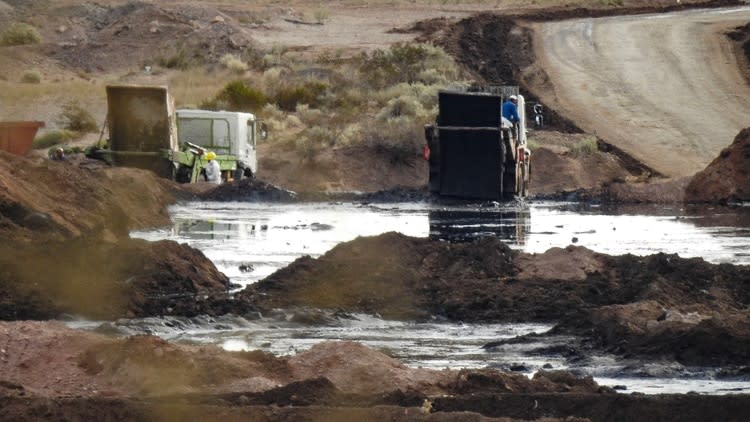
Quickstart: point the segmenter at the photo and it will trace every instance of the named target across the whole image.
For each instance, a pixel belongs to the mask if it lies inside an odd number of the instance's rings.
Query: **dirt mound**
[[[493,369],[433,370],[409,368],[395,360],[360,344],[348,342],[324,342],[291,357],[278,357],[262,352],[228,352],[213,346],[173,344],[149,335],[114,339],[97,334],[70,329],[58,323],[15,322],[0,324],[0,419],[7,420],[170,420],[318,420],[345,421],[353,419],[367,421],[512,421],[567,422],[642,420],[644,415],[669,415],[678,420],[740,420],[748,402],[748,396],[666,396],[620,395],[599,386],[589,377],[580,378],[568,372],[540,371],[531,379],[519,374],[506,374]]]
[[[639,342],[631,341],[632,348],[622,348],[618,351],[670,357],[692,363],[741,362],[748,358],[750,335],[741,317],[750,300],[749,286],[736,281],[750,278],[750,267],[710,264],[700,259],[684,259],[674,255],[659,254],[645,257],[603,255],[580,247],[554,248],[543,254],[526,254],[514,252],[496,238],[484,238],[472,242],[455,244],[388,233],[377,237],[360,238],[339,245],[318,259],[305,257],[240,292],[236,298],[264,309],[303,306],[380,314],[387,318],[425,318],[435,315],[453,320],[470,321],[565,321],[560,327],[598,339],[600,347],[615,349],[621,336],[609,336],[615,323],[621,323],[631,338],[641,336],[642,344],[655,344],[650,331],[629,330],[628,319],[610,317],[606,307],[624,305],[639,307],[643,301],[657,302],[663,311],[674,314],[696,312],[714,319],[726,318],[725,324],[688,324],[672,330],[660,330],[653,338],[659,340],[660,347],[634,346]],[[703,331],[722,336],[722,340],[701,345],[696,342],[704,338]],[[719,344],[732,346],[737,352],[713,353]],[[679,344],[696,344],[689,354],[679,352]],[[644,320],[644,324],[658,320],[658,315]]]
[[[2,389],[23,392],[31,397],[116,397],[160,398],[161,402],[225,403],[248,404],[309,406],[314,405],[371,405],[380,404],[421,406],[427,397],[471,395],[480,391],[496,393],[533,393],[576,392],[590,394],[611,394],[610,390],[601,388],[589,379],[579,379],[569,373],[545,373],[531,380],[522,375],[501,373],[495,370],[440,371],[409,368],[395,360],[360,344],[348,342],[324,342],[292,357],[278,357],[262,352],[227,352],[213,346],[178,345],[150,336],[136,336],[124,339],[115,339],[67,328],[58,323],[0,323],[0,347],[3,351],[0,370],[3,375]]]
[[[193,315],[199,312],[206,312],[204,296],[225,295],[229,282],[201,252],[188,246],[166,241],[153,243],[127,238],[130,230],[167,224],[170,220],[166,207],[173,199],[174,184],[143,170],[108,167],[101,162],[77,157],[61,162],[0,153],[0,229],[5,241],[0,247],[0,319],[29,319],[52,318],[66,312],[96,318],[176,313]]]
[[[715,202],[724,203],[750,201],[750,128],[745,128],[735,138],[732,144],[721,152],[719,156],[715,159],[702,171],[696,174],[690,182],[686,189],[686,202]]]
[[[735,363],[747,363],[750,359],[750,313],[746,310],[736,310],[721,312],[698,306],[687,306],[685,311],[679,311],[680,307],[668,309],[656,301],[650,300],[631,304],[607,306],[592,311],[590,321],[596,332],[597,340],[611,350],[632,355],[646,355],[673,356],[678,362],[688,365],[705,365],[718,366]]]
[[[123,168],[110,168],[95,160],[73,158],[67,161],[60,162],[36,158],[28,158],[0,152],[0,231],[8,238],[23,238],[30,239],[42,232],[58,238],[96,236],[111,239],[128,235],[129,230],[153,227],[166,224],[170,221],[166,208],[174,199],[170,192],[172,184],[146,171]]]
[[[0,247],[0,264],[4,269],[0,277],[0,319],[39,319],[54,318],[66,313],[92,318],[113,318],[170,314],[191,315],[209,311],[207,298],[215,296],[225,296],[230,282],[198,249],[170,241],[149,242],[136,239],[122,239],[116,242],[81,239],[76,240],[7,244]]]
[[[202,200],[215,201],[233,201],[256,202],[288,202],[296,200],[296,193],[270,184],[256,179],[244,179],[230,183],[225,183],[201,194],[197,197]]]

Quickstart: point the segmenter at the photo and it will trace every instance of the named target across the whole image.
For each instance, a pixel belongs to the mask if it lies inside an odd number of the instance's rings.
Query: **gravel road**
[[[540,24],[536,28],[536,53],[555,90],[540,90],[542,100],[556,108],[582,128],[617,146],[662,174],[670,176],[687,176],[701,170],[727,146],[742,128],[750,126],[750,88],[740,72],[736,58],[724,33],[728,29],[750,21],[750,7],[714,10],[696,10],[676,13],[589,19],[580,19]]]

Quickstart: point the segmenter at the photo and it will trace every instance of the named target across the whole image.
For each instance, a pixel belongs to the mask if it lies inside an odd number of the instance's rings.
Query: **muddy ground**
[[[750,272],[746,266],[719,265],[663,254],[644,257],[602,255],[576,246],[535,255],[517,253],[492,238],[457,244],[390,234],[343,243],[318,259],[305,258],[231,297],[227,280],[199,250],[172,242],[151,243],[127,238],[130,230],[162,226],[170,220],[165,206],[180,198],[263,200],[294,200],[295,181],[305,174],[307,192],[357,190],[421,198],[427,178],[422,160],[398,170],[372,150],[333,150],[321,160],[335,164],[314,166],[283,150],[265,151],[266,183],[253,180],[214,189],[203,184],[185,189],[140,170],[110,168],[78,156],[62,162],[0,154],[0,319],[16,322],[0,323],[0,418],[7,420],[245,420],[499,420],[582,421],[683,420],[743,420],[750,407],[749,396],[649,396],[620,394],[568,373],[542,372],[531,379],[494,370],[434,371],[409,368],[380,352],[353,343],[324,343],[298,355],[281,358],[258,352],[226,352],[214,347],[178,345],[147,336],[120,339],[68,329],[58,323],[21,321],[74,315],[95,318],[236,313],[250,318],[279,307],[377,313],[387,318],[408,319],[442,318],[465,321],[558,321],[554,333],[572,333],[583,339],[568,350],[573,357],[603,350],[622,357],[673,361],[690,365],[721,366],[731,376],[747,376],[750,357]],[[56,41],[41,47],[41,57],[15,50],[0,65],[3,76],[21,64],[41,60],[41,68],[63,78],[139,65],[154,45],[170,53],[197,41],[211,59],[250,44],[253,30],[296,39],[277,28],[239,25],[243,15],[234,7],[221,8],[127,3],[117,7],[95,3],[73,5],[44,25],[45,36]],[[531,133],[542,144],[534,157],[531,188],[539,195],[637,201],[681,202],[685,197],[697,201],[747,201],[747,129],[703,172],[694,178],[655,180],[656,173],[600,140],[596,154],[574,155],[574,145],[588,135],[550,109],[548,130]],[[465,19],[465,11],[379,35],[371,47],[416,34],[443,44],[482,81],[520,83],[534,101],[532,84],[543,87],[544,73],[518,73],[534,63],[528,31],[517,21],[624,13],[599,5],[585,10],[569,6],[542,12],[485,14]],[[52,2],[0,1],[0,17],[38,13]],[[625,1],[632,12],[686,7],[669,1]],[[747,54],[748,26],[730,35]],[[706,2],[684,1],[689,6]]]

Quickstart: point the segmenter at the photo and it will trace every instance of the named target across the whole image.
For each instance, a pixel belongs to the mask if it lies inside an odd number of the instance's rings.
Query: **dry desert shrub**
[[[31,146],[35,149],[43,149],[69,141],[75,138],[75,133],[68,130],[53,130],[40,135],[35,138]]]
[[[422,104],[414,97],[404,95],[396,98],[392,98],[380,111],[377,116],[377,119],[381,121],[387,121],[393,119],[403,118],[407,117],[416,120],[425,120],[427,117],[427,113]]]
[[[596,137],[587,137],[574,144],[570,149],[570,154],[577,157],[582,156],[590,155],[598,152],[598,145]]]
[[[392,163],[410,164],[418,154],[423,142],[423,125],[434,119],[437,113],[437,91],[443,87],[460,85],[458,67],[450,56],[439,48],[428,44],[411,43],[394,45],[388,49],[347,58],[324,53],[315,59],[277,46],[265,55],[267,68],[261,73],[227,83],[210,99],[203,103],[203,107],[255,112],[268,124],[270,136],[266,142],[280,143],[297,149],[305,160],[314,161],[320,149],[347,145],[364,144],[390,156]],[[255,51],[259,58],[262,53]]]
[[[0,34],[0,45],[9,46],[19,45],[36,44],[40,43],[42,40],[41,36],[36,28],[28,24],[20,22],[14,22]]]
[[[363,131],[363,143],[373,148],[378,152],[387,155],[391,163],[396,164],[410,165],[419,154],[420,149],[423,143],[423,135],[422,131],[412,120],[406,118],[392,119],[388,121],[370,125]]]
[[[454,59],[440,48],[430,44],[416,43],[396,43],[387,50],[377,50],[371,53],[364,53],[360,58],[361,63],[360,70],[363,82],[374,88],[382,88],[400,83],[410,83],[425,82],[420,78],[425,76],[432,82],[441,80],[445,82],[458,79],[459,71]]]
[[[91,113],[82,107],[78,101],[73,100],[63,104],[62,109],[57,122],[60,126],[69,131],[78,132],[96,132],[98,129],[98,125],[95,119]]]
[[[42,79],[41,73],[36,70],[28,70],[23,73],[21,80],[22,83],[33,84],[37,84],[41,83]]]
[[[230,54],[226,54],[220,58],[220,62],[224,67],[235,73],[242,74],[248,70],[248,64],[243,61],[238,57],[234,55]]]

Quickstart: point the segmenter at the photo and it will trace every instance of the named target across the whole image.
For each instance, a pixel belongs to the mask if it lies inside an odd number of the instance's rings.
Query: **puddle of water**
[[[279,314],[254,321],[231,315],[216,317],[203,316],[194,318],[172,317],[135,319],[110,322],[72,321],[66,323],[69,327],[96,331],[118,336],[148,333],[171,341],[194,344],[212,344],[229,351],[262,350],[280,356],[299,353],[323,341],[356,341],[394,357],[408,366],[440,370],[449,369],[490,367],[523,374],[530,377],[541,369],[570,370],[580,375],[591,375],[601,385],[622,388],[625,393],[638,392],[650,394],[695,392],[709,394],[750,393],[750,380],[714,380],[712,372],[696,368],[685,368],[678,364],[644,363],[618,360],[611,356],[593,356],[573,363],[560,355],[538,350],[569,345],[575,340],[566,336],[546,337],[538,341],[521,344],[508,344],[489,349],[482,348],[485,344],[532,333],[544,333],[552,328],[552,324],[470,324],[446,322],[431,322],[425,323],[389,321],[368,315],[352,314],[345,317],[328,317],[320,325],[310,325],[293,322],[292,314]]]
[[[592,207],[581,209],[570,204],[538,203],[526,206],[484,207],[473,205],[445,207],[423,203],[365,205],[350,203],[334,203],[269,204],[198,202],[170,207],[174,225],[170,229],[147,232],[133,232],[131,236],[150,240],[171,239],[198,248],[235,283],[243,286],[261,279],[304,255],[318,257],[339,243],[352,240],[358,236],[372,236],[393,230],[414,237],[429,237],[453,240],[487,235],[499,237],[513,248],[536,253],[543,252],[552,247],[563,247],[574,244],[600,252],[616,255],[627,254],[646,255],[661,252],[678,254],[683,257],[702,257],[710,262],[719,263],[750,264],[750,209],[744,208],[721,210],[708,209],[700,213],[689,213],[684,210],[665,207],[621,211]]]
[[[536,253],[573,244],[613,255],[630,254],[676,253],[683,257],[700,257],[715,263],[750,264],[750,212],[749,208],[691,210],[667,207],[657,207],[615,210],[571,204],[552,203],[506,206],[459,205],[441,206],[423,203],[362,205],[353,203],[323,203],[277,204],[199,202],[177,205],[170,209],[174,224],[170,229],[148,232],[133,232],[131,236],[150,240],[171,239],[198,248],[235,283],[243,285],[257,281],[304,255],[317,257],[342,242],[392,231],[411,236],[450,240],[463,240],[485,235],[498,237],[515,249]],[[649,363],[636,363],[629,371],[612,357],[596,357],[572,366],[561,356],[538,356],[533,349],[565,343],[566,339],[547,339],[544,344],[507,345],[494,351],[486,351],[480,347],[486,343],[531,332],[544,332],[551,327],[530,324],[496,325],[442,323],[420,324],[388,321],[361,315],[351,320],[341,319],[315,326],[303,326],[284,319],[249,321],[228,317],[186,321],[173,318],[125,321],[108,328],[122,334],[149,332],[170,340],[216,344],[228,350],[263,350],[282,355],[304,350],[323,340],[353,340],[384,351],[411,366],[435,368],[517,367],[529,376],[547,363],[554,369],[569,369],[594,376],[602,385],[625,386],[626,392],[663,393],[697,392],[715,394],[750,392],[750,382],[715,380],[710,372],[681,368],[669,370],[666,376],[648,368]],[[647,374],[647,378],[627,374]]]

